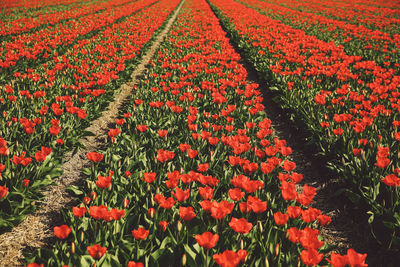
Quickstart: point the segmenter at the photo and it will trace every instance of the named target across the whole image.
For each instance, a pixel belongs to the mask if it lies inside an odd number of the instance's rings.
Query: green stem
[[[208,254],[209,250],[207,248],[206,251],[206,259],[205,266],[208,267]]]

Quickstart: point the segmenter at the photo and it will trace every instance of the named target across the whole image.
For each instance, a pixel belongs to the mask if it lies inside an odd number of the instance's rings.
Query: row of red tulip
[[[301,122],[305,125],[315,144],[320,147],[320,152],[332,159],[330,167],[339,173],[342,178],[343,188],[340,192],[345,195],[366,213],[370,214],[369,222],[377,239],[388,247],[400,245],[400,239],[396,237],[400,229],[400,218],[395,214],[400,204],[400,197],[398,193],[400,165],[398,163],[400,145],[399,122],[399,95],[400,77],[397,69],[391,67],[393,62],[384,68],[377,62],[364,59],[356,54],[347,54],[342,45],[323,41],[303,30],[296,29],[244,5],[232,0],[216,1],[211,0],[238,43],[244,48],[248,57],[258,71],[271,80],[272,88],[278,91],[282,106],[292,111],[296,118],[295,123]],[[253,4],[255,0],[244,0]],[[377,58],[381,55],[376,50]],[[384,233],[379,238],[377,233]]]
[[[400,10],[395,7],[384,7],[380,5],[362,5],[355,3],[352,1],[344,1],[339,3],[332,1],[324,1],[322,6],[320,0],[309,0],[305,1],[286,1],[274,2],[291,9],[300,10],[307,13],[304,14],[312,13],[348,22],[355,25],[364,25],[368,28],[375,30],[379,29],[388,32],[398,32],[398,30],[400,19]]]
[[[2,13],[4,12],[8,13],[9,12],[14,12],[23,11],[27,9],[36,8],[44,8],[50,6],[66,4],[69,4],[74,2],[74,0],[35,0],[27,2],[23,0],[4,0],[0,2],[0,7],[2,7]]]
[[[277,3],[268,3],[258,0],[243,0],[242,2],[254,7],[258,8],[274,19],[282,21],[285,24],[296,29],[305,31],[307,35],[315,36],[319,39],[329,43],[333,41],[337,44],[340,44],[346,54],[356,56],[361,56],[364,61],[374,61],[378,66],[387,70],[393,69],[396,74],[399,67],[400,51],[400,29],[394,27],[391,31],[378,26],[370,26],[360,23],[352,23],[351,20],[341,20],[331,16],[320,15],[315,11],[311,12],[294,9],[281,6]],[[383,20],[378,19],[373,23],[378,24]]]
[[[20,34],[27,31],[31,31],[38,27],[43,26],[53,25],[62,21],[81,17],[85,15],[97,12],[121,4],[117,2],[115,3],[97,1],[93,2],[78,2],[78,0],[69,1],[63,5],[59,4],[52,7],[44,11],[43,8],[38,9],[18,10],[20,9],[3,10],[0,14],[0,38],[2,37],[4,43],[4,37],[11,37],[7,35],[13,35]]]
[[[5,86],[5,90],[0,90],[0,107],[2,118],[0,126],[0,185],[8,190],[7,196],[2,194],[0,212],[0,231],[10,228],[23,219],[25,215],[34,208],[33,201],[41,198],[40,192],[44,186],[52,182],[52,178],[60,175],[60,166],[64,152],[76,149],[81,136],[89,134],[83,131],[90,121],[99,116],[101,111],[112,98],[114,91],[125,81],[138,61],[143,50],[148,48],[153,35],[159,30],[173,7],[171,2],[167,10],[164,3],[157,3],[151,0],[138,1],[129,11],[131,15],[87,39],[80,41],[64,54],[53,58],[45,64],[18,74],[13,82]],[[150,23],[142,18],[150,12],[156,12],[159,17],[152,18]]]
[[[145,6],[155,2],[155,0],[151,1],[140,1],[131,3],[129,0],[120,0],[116,1],[109,1],[99,5],[94,6],[95,12],[90,11],[94,8],[90,6],[86,9],[76,11],[83,13],[74,19],[75,14],[63,13],[68,15],[69,19],[55,25],[51,24],[44,28],[37,31],[29,32],[14,36],[11,39],[2,41],[0,48],[0,66],[2,71],[9,75],[3,78],[8,80],[13,77],[12,74],[27,71],[26,69],[35,64],[42,64],[63,53],[79,40],[90,38],[96,31],[108,26],[142,8]],[[34,62],[39,60],[39,63]]]

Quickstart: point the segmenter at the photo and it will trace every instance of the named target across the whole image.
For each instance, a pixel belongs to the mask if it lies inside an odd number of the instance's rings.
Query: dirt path
[[[12,231],[0,235],[0,267],[19,266],[23,266],[23,251],[35,249],[44,246],[49,246],[53,240],[53,227],[62,223],[62,218],[59,212],[61,208],[72,206],[74,199],[64,190],[69,186],[79,184],[82,178],[81,174],[81,170],[89,165],[90,163],[85,156],[87,152],[95,151],[101,148],[107,138],[108,125],[114,122],[118,114],[119,109],[123,106],[128,97],[132,92],[134,86],[146,68],[147,63],[152,57],[171,27],[184,1],[182,1],[179,5],[163,30],[157,37],[153,44],[143,57],[141,62],[136,68],[131,76],[132,80],[119,88],[114,100],[103,113],[101,117],[92,122],[86,130],[95,134],[95,136],[85,138],[81,141],[87,149],[80,149],[73,157],[71,152],[65,155],[66,161],[63,165],[63,175],[56,180],[56,185],[48,187],[44,193],[46,198],[35,213],[30,215],[20,224],[12,229]]]

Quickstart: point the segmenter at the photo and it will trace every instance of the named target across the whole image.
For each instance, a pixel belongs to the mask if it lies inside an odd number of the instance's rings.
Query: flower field
[[[127,6],[111,9],[98,20],[103,21],[107,16],[107,21],[113,22],[125,15],[123,20],[98,32],[94,31],[88,39],[75,41],[61,57],[54,51],[50,61],[40,64],[34,69],[27,69],[23,72],[15,72],[13,80],[5,80],[4,88],[1,92],[1,106],[3,121],[1,128],[1,154],[5,159],[0,166],[3,192],[9,189],[8,197],[2,201],[0,227],[7,228],[20,221],[26,213],[33,209],[32,202],[40,198],[40,189],[51,182],[51,178],[60,174],[59,167],[62,153],[79,145],[78,137],[85,134],[83,130],[90,120],[99,115],[99,111],[110,99],[117,84],[122,82],[123,77],[128,78],[138,59],[141,49],[147,45],[153,34],[162,24],[171,10],[166,10],[163,17],[159,16],[152,25],[147,25],[138,20],[150,8],[161,8],[153,0],[137,1],[127,10]],[[94,28],[101,24],[92,17]],[[86,32],[76,32],[74,36],[84,36]],[[23,59],[16,64],[25,65]],[[56,50],[61,47],[54,45]],[[7,74],[8,69],[2,71]]]
[[[9,1],[1,2],[0,23],[0,234],[10,232],[29,215],[42,207],[44,190],[61,175],[66,153],[84,149],[82,138],[98,134],[85,130],[116,97],[118,87],[130,81],[131,75],[156,38],[176,13],[176,17],[143,74],[112,124],[105,127],[107,138],[97,150],[87,150],[85,159],[91,163],[80,171],[83,181],[66,189],[74,199],[73,204],[58,211],[62,222],[52,227],[54,240],[42,248],[25,252],[25,266],[335,266],[367,266],[367,254],[350,248],[341,252],[322,238],[321,229],[332,222],[331,218],[312,205],[318,190],[303,181],[303,175],[292,158],[293,149],[275,131],[265,109],[259,83],[249,82],[247,70],[240,62],[244,56],[276,95],[276,100],[292,117],[295,124],[305,129],[311,144],[341,178],[340,189],[333,195],[346,197],[369,216],[370,232],[383,247],[393,250],[400,248],[400,198],[398,190],[400,183],[400,132],[399,103],[400,3],[362,1],[326,2],[323,6],[318,0],[286,1],[264,0],[93,0],[89,1],[67,0]],[[242,56],[233,47],[232,42],[241,49]]]
[[[292,113],[294,122],[308,130],[311,142],[319,147],[319,153],[330,158],[330,167],[340,175],[343,189],[335,194],[342,194],[351,200],[356,206],[364,208],[369,217],[368,222],[371,226],[371,233],[382,245],[390,248],[399,246],[400,216],[400,198],[398,188],[400,184],[399,153],[400,144],[398,99],[400,82],[399,69],[399,34],[395,26],[372,23],[379,18],[379,12],[370,8],[376,16],[358,25],[354,25],[354,17],[351,13],[346,17],[330,16],[328,6],[309,14],[312,5],[301,7],[309,11],[300,12],[296,6],[256,0],[236,1],[227,0],[211,2],[238,44],[242,47],[257,70],[271,82],[271,89],[277,91],[280,103]],[[268,24],[268,28],[261,26]]]

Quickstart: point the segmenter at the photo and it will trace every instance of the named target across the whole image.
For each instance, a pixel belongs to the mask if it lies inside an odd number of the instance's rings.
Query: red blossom
[[[99,162],[103,160],[104,155],[100,153],[95,152],[91,152],[86,154],[88,160],[95,162]]]
[[[213,258],[218,265],[222,267],[233,267],[237,266],[240,262],[240,259],[239,255],[235,252],[231,250],[227,250],[222,253],[213,255]]]
[[[209,249],[214,248],[219,239],[219,235],[217,234],[213,234],[210,232],[204,232],[203,234],[199,235],[195,235],[195,238],[198,244],[202,247],[206,249]]]
[[[245,218],[241,218],[239,219],[232,217],[231,221],[230,221],[229,225],[235,232],[245,234],[249,232],[252,228],[252,224],[248,222]]]
[[[194,211],[193,207],[179,207],[179,216],[185,221],[189,221],[193,219],[197,215],[194,212]]]
[[[71,228],[69,226],[65,225],[60,225],[62,226],[58,226],[54,227],[54,235],[60,239],[66,239],[71,232]]]
[[[100,245],[96,244],[95,245],[87,247],[87,250],[90,256],[91,256],[95,259],[100,259],[106,253],[107,249],[107,247],[101,247]]]
[[[135,239],[142,240],[146,239],[149,234],[149,230],[144,229],[146,228],[140,227],[137,229],[135,229],[131,231],[132,234]]]

